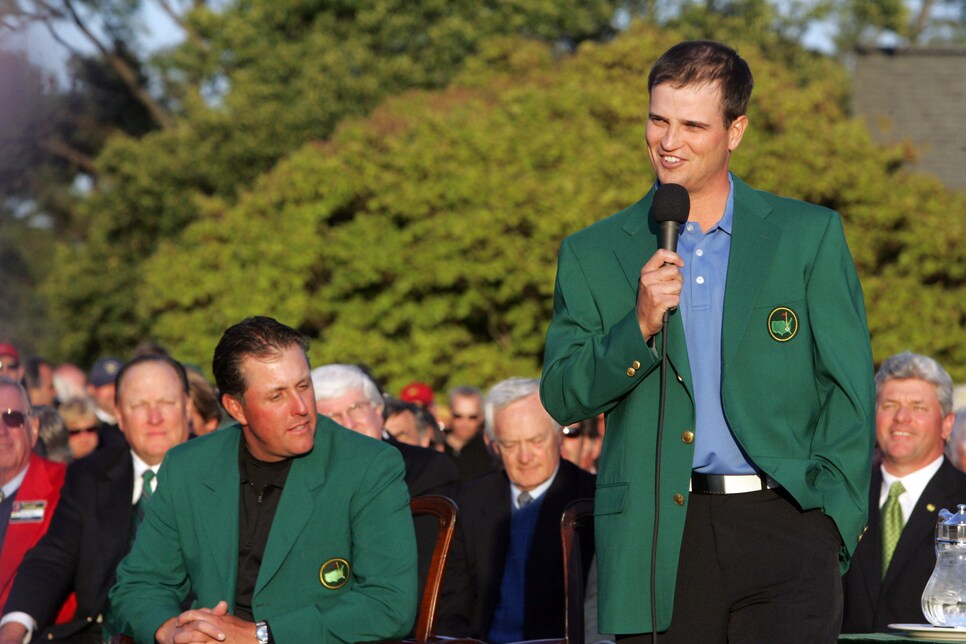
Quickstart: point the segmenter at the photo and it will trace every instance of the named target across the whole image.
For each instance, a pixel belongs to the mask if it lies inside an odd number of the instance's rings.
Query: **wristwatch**
[[[256,637],[258,644],[269,644],[269,634],[267,622],[263,621],[258,621],[260,622],[256,622]]]

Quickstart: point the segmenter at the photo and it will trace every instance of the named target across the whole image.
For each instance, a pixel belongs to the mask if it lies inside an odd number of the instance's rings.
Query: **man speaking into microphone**
[[[650,641],[652,632],[672,643],[835,642],[843,615],[840,576],[861,536],[866,520],[874,408],[873,368],[863,297],[837,212],[753,189],[729,172],[729,162],[750,123],[745,113],[754,82],[749,68],[733,49],[713,41],[690,41],[671,47],[650,70],[646,143],[657,183],[641,201],[565,239],[560,250],[552,319],[547,339],[540,398],[553,417],[564,425],[605,412],[607,429],[598,475],[595,502],[600,632],[617,633],[619,641]],[[670,240],[660,243],[656,217],[682,221],[676,253]],[[690,198],[659,206],[662,189],[680,192],[681,186]]]

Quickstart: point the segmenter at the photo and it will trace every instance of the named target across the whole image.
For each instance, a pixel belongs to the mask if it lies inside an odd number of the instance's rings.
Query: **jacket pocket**
[[[595,500],[595,516],[599,516],[613,514],[617,514],[623,512],[628,487],[628,483],[615,483],[611,484],[598,485],[596,489]]]

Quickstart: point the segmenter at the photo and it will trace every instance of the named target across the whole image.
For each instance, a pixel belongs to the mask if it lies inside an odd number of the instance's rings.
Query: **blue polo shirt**
[[[749,474],[757,471],[738,445],[724,416],[721,398],[721,339],[725,290],[734,212],[734,183],[729,173],[730,190],[723,217],[706,232],[696,223],[689,221],[683,224],[677,251],[686,265],[681,270],[684,281],[679,308],[685,333],[696,404],[696,418],[693,471],[709,474]]]

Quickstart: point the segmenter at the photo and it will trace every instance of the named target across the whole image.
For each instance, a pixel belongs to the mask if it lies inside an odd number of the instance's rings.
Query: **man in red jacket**
[[[46,531],[60,497],[60,491],[65,478],[66,466],[41,458],[31,452],[36,437],[31,430],[31,410],[27,394],[17,381],[0,376],[0,607],[5,603],[20,564],[26,552],[36,544]],[[60,611],[59,619],[66,619],[74,611],[74,600],[72,596]]]

